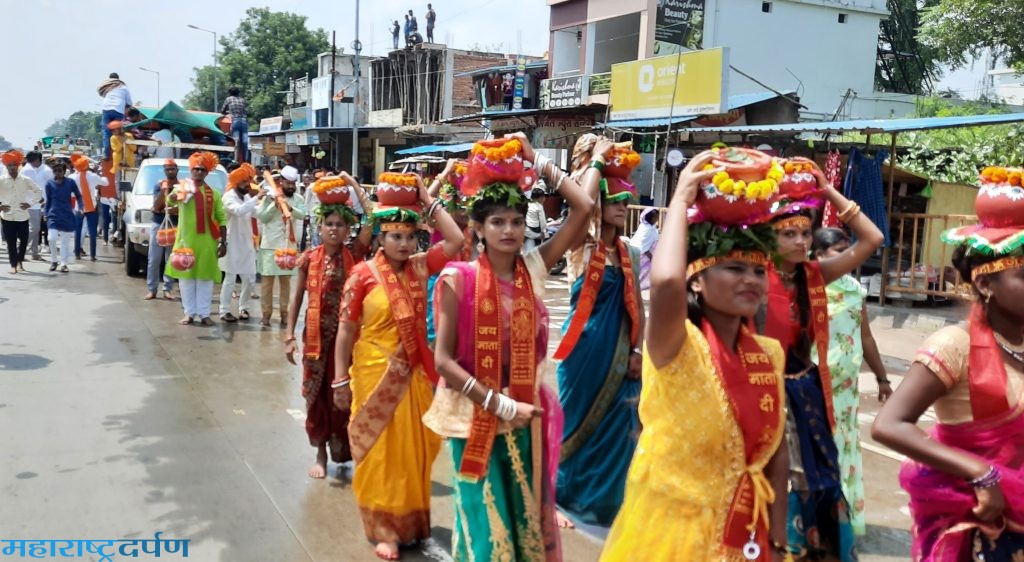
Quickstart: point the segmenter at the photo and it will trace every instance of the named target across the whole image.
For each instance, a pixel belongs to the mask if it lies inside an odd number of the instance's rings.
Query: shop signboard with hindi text
[[[702,42],[705,7],[705,0],[658,0],[657,5],[655,33],[654,55],[657,56],[702,49]]]
[[[718,48],[621,63],[612,65],[611,104],[611,120],[631,119],[662,118],[673,116],[718,114],[727,109],[728,48]]]
[[[595,122],[593,115],[581,115],[577,116],[538,116],[537,125],[532,134],[531,143],[535,148],[558,149],[572,149],[577,137],[592,130]]]

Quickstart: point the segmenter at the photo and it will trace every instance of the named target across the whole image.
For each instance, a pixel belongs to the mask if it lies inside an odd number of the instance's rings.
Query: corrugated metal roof
[[[738,126],[728,127],[698,127],[685,129],[689,132],[715,132],[725,134],[827,133],[834,134],[849,132],[858,132],[864,134],[875,134],[937,129],[971,126],[1024,122],[1024,113],[918,118],[886,119],[791,123],[787,124]]]
[[[731,95],[728,99],[728,110],[730,111],[779,97],[778,93],[771,91],[764,91],[751,93]],[[648,119],[612,120],[606,123],[607,126],[619,128],[651,128],[664,127],[669,124],[669,118],[650,118]],[[694,120],[702,115],[680,115],[672,117],[672,124],[677,124]],[[794,90],[780,92],[784,95],[795,94]]]
[[[399,150],[394,154],[403,155],[423,154],[441,152],[459,153],[469,151],[472,147],[474,143],[463,143],[459,144],[439,145],[426,145]]]

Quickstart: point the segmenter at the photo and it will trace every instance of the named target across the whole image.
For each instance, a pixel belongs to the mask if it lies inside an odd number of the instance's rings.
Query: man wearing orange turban
[[[217,259],[227,253],[226,216],[221,198],[206,182],[207,175],[216,169],[219,163],[218,157],[211,152],[198,152],[189,157],[191,180],[183,180],[172,190],[168,204],[176,204],[178,211],[178,229],[172,254],[190,249],[196,261],[193,266],[183,271],[175,268],[172,261],[166,265],[165,274],[179,280],[185,317],[180,322],[184,325],[194,324],[197,315],[204,326],[213,325],[210,313],[214,283],[220,279],[221,274]]]
[[[255,222],[257,207],[261,200],[251,194],[251,182],[256,178],[256,170],[248,163],[244,163],[229,174],[228,187],[223,196],[222,201],[227,217],[227,230],[228,248],[227,253],[220,261],[220,268],[224,273],[220,297],[220,319],[226,322],[234,322],[239,319],[248,320],[252,294],[256,278],[256,253],[255,244],[258,233]],[[231,311],[236,276],[241,278],[241,289],[238,308],[239,316],[235,317]]]
[[[81,258],[84,254],[82,240],[83,232],[83,226],[87,226],[90,240],[90,257],[93,262],[97,261],[96,254],[97,234],[100,204],[98,186],[108,186],[108,179],[89,170],[90,160],[86,157],[77,154],[72,156],[72,160],[75,173],[71,174],[71,178],[77,185],[82,196],[84,213],[77,216],[75,234],[75,252],[76,258]]]
[[[8,251],[11,273],[15,274],[18,270],[25,271],[23,264],[29,237],[29,214],[28,209],[42,198],[42,192],[36,184],[26,176],[19,174],[19,167],[23,160],[22,154],[15,150],[4,152],[0,158],[9,175],[0,179],[0,219],[2,219],[2,232]]]

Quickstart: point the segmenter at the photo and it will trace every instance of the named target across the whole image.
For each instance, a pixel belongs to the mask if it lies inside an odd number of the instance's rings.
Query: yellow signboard
[[[655,118],[689,115],[718,114],[728,111],[727,102],[728,52],[726,48],[715,48],[611,65],[611,116],[612,120]]]

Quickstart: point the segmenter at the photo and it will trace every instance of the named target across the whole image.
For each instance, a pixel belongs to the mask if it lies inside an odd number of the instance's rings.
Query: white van
[[[148,259],[148,252],[151,230],[160,226],[153,223],[151,210],[156,192],[161,181],[165,179],[163,168],[165,158],[149,158],[142,161],[132,183],[131,191],[125,193],[125,212],[123,217],[125,228],[126,242],[124,248],[126,273],[130,276],[145,275]],[[227,181],[227,172],[223,166],[218,165],[216,169],[207,174],[206,183],[220,194],[224,191]],[[174,159],[178,167],[178,179],[190,179],[190,173],[188,159]]]

